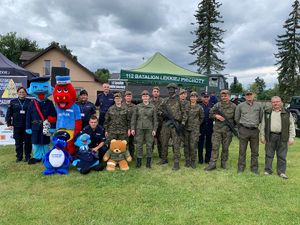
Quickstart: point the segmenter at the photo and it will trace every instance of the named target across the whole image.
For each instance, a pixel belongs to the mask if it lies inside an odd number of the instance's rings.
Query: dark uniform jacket
[[[97,97],[95,104],[96,107],[100,107],[99,112],[101,113],[99,114],[104,114],[108,111],[109,107],[113,105],[114,103],[114,98],[113,94],[109,92],[106,96],[104,93],[99,94]]]
[[[89,135],[90,135],[91,144],[90,142],[89,147],[90,148],[94,148],[98,146],[101,142],[105,142],[106,140],[103,127],[99,125],[96,127],[94,131],[89,125],[85,127],[84,126],[83,132]]]
[[[81,127],[84,127],[88,125],[90,117],[94,114],[96,113],[96,108],[94,104],[92,102],[88,101],[86,102],[79,102],[75,103],[80,107],[81,118],[83,126]]]
[[[203,133],[208,133],[206,132],[212,133],[213,131],[213,118],[212,120],[209,116],[209,112],[210,110],[213,106],[213,104],[209,102],[208,103],[207,105],[203,103],[200,104],[200,105],[203,109],[204,113],[204,117],[203,122],[200,127],[200,131],[201,135]]]
[[[43,122],[41,117],[38,112],[34,103],[34,101],[31,101],[29,105],[28,110],[26,117],[26,129],[32,129],[32,144],[39,144],[43,145],[51,143],[50,142],[50,137],[45,135],[43,135]],[[54,106],[52,102],[48,99],[44,101],[37,101],[37,102],[45,120],[49,117],[48,116],[56,117],[56,111]],[[55,123],[52,123],[51,126],[52,129],[55,129]]]
[[[26,125],[26,114],[28,110],[28,107],[31,101],[30,99],[24,98],[26,99],[22,101],[17,98],[11,100],[7,110],[6,116],[6,120],[7,126],[14,126],[14,130],[16,128],[21,128],[25,129]]]

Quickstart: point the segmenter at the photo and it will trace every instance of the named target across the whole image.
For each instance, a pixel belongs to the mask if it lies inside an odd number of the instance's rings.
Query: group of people
[[[196,168],[197,163],[207,163],[206,171],[211,171],[217,168],[217,163],[219,156],[219,149],[222,145],[221,156],[221,168],[226,169],[229,153],[229,147],[234,133],[238,130],[239,136],[239,146],[238,173],[242,173],[246,167],[246,151],[248,143],[250,143],[251,155],[251,172],[258,174],[259,141],[265,145],[265,175],[272,175],[272,162],[276,152],[277,158],[277,174],[282,178],[287,179],[286,170],[286,159],[288,144],[293,144],[295,135],[294,123],[291,115],[283,106],[280,97],[274,96],[271,101],[272,107],[264,109],[261,105],[254,100],[256,94],[249,90],[245,91],[245,102],[237,105],[230,101],[230,94],[228,90],[221,90],[220,95],[220,102],[206,92],[198,96],[197,92],[188,93],[186,89],[179,89],[179,97],[177,93],[178,86],[173,83],[167,84],[168,94],[166,98],[160,98],[160,90],[158,86],[153,87],[151,95],[147,90],[141,92],[141,103],[135,105],[132,101],[132,92],[128,91],[124,92],[124,101],[121,93],[111,93],[108,83],[103,83],[103,93],[98,95],[95,104],[89,101],[87,91],[81,90],[77,104],[80,108],[82,125],[82,131],[90,135],[91,139],[90,148],[99,153],[99,159],[102,159],[112,139],[127,140],[128,144],[128,149],[132,157],[136,159],[136,167],[140,168],[142,164],[144,144],[146,148],[146,167],[151,169],[154,146],[156,142],[159,159],[158,165],[168,164],[168,151],[171,144],[173,152],[173,170],[180,170],[181,146],[184,150],[185,167]],[[26,89],[21,87],[17,90],[18,98],[11,100],[6,116],[7,126],[13,128],[16,150],[16,162],[23,161],[23,152],[25,152],[25,161],[29,161],[31,156],[31,136],[25,132],[26,115],[30,99],[26,98]],[[99,116],[95,116],[98,108]]]

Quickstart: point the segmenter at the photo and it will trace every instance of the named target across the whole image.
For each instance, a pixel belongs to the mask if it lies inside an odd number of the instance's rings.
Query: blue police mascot
[[[54,134],[52,138],[53,148],[45,154],[42,161],[46,169],[43,173],[43,175],[51,175],[56,173],[61,174],[68,174],[69,165],[71,164],[71,159],[72,159],[70,155],[67,151],[64,150],[67,145],[67,142],[69,138],[70,140],[70,135],[65,131],[59,131]]]
[[[88,174],[91,170],[100,171],[104,169],[105,168],[100,165],[99,160],[98,153],[89,148],[88,144],[89,145],[91,141],[90,139],[90,135],[86,134],[81,131],[75,137],[75,144],[78,148],[77,154],[72,164],[74,166],[78,169],[81,174]]]

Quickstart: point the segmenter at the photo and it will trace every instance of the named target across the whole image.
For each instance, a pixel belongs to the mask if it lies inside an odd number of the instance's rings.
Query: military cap
[[[253,91],[249,89],[244,92],[245,95],[249,94],[253,94]]]
[[[79,95],[81,96],[82,95],[88,95],[88,92],[85,90],[81,90]]]
[[[194,96],[198,97],[198,93],[194,91],[192,92],[191,92],[190,96]]]
[[[179,91],[179,93],[180,95],[187,92],[187,90],[181,88]]]
[[[201,93],[201,96],[205,97],[209,97],[210,95],[209,96],[208,92],[205,92]]]
[[[61,139],[66,141],[70,139],[70,136],[68,132],[64,131],[56,131],[58,132],[54,133],[53,138]]]
[[[174,83],[170,83],[165,87],[169,88],[173,88],[177,89],[177,85]]]
[[[50,76],[45,76],[47,77],[33,77],[29,82],[29,83],[34,82],[45,82],[50,80]]]
[[[149,92],[147,90],[143,90],[141,94],[142,95],[149,95]]]
[[[126,91],[125,94],[125,96],[130,95],[132,95],[132,92],[130,91]]]
[[[221,90],[220,95],[225,94],[230,94],[229,90],[223,89],[225,90]]]
[[[122,97],[121,93],[118,92],[114,94],[114,98],[119,97],[121,98]]]
[[[160,90],[159,86],[154,86],[152,89],[154,90],[155,89],[159,90],[160,92]]]

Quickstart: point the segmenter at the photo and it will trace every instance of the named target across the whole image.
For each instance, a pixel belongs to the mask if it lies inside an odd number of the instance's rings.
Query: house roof
[[[22,61],[27,61],[34,57],[37,53],[38,55],[38,52],[23,51],[22,50],[21,55],[19,59]]]
[[[81,64],[71,56],[63,51],[57,44],[54,43],[42,51],[35,55],[30,59],[23,64],[22,66],[24,67],[30,64],[40,57],[48,52],[53,49],[55,49],[62,53],[65,56],[71,61],[75,64],[77,65],[93,77],[94,77],[95,80],[101,83],[100,79],[92,72]]]

